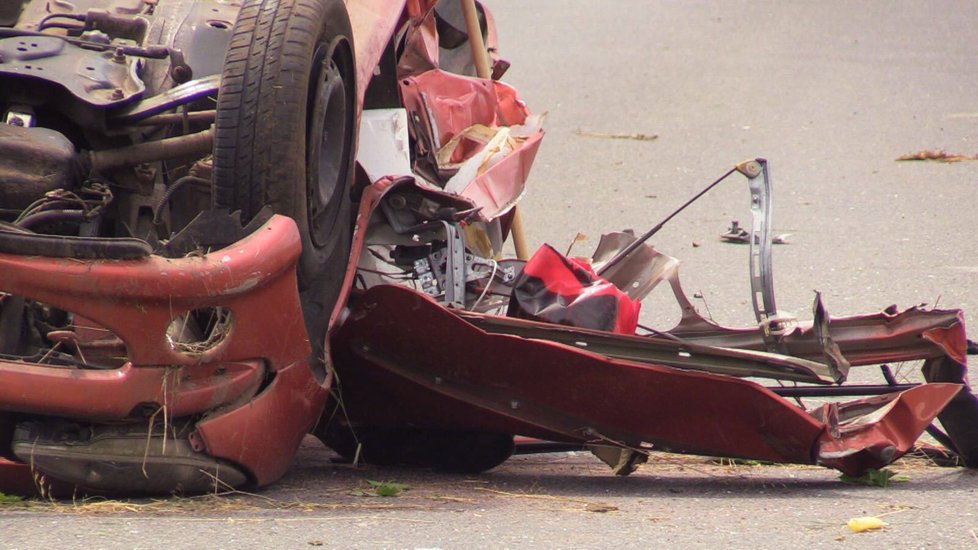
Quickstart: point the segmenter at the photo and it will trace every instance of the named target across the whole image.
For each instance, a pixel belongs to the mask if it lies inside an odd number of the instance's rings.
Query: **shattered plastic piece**
[[[883,528],[889,524],[874,516],[865,516],[850,519],[847,523],[847,525],[851,531],[858,533],[873,530],[878,530]]]
[[[720,234],[720,238],[727,242],[749,244],[750,240],[750,234],[747,230],[740,226],[738,220],[733,220],[726,233]],[[787,244],[787,238],[792,234],[788,233],[772,235],[772,244]]]

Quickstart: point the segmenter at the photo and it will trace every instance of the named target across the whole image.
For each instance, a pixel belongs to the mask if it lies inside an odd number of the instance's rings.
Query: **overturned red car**
[[[525,249],[518,204],[544,133],[542,117],[531,113],[514,89],[501,81],[509,63],[498,57],[492,14],[472,0],[82,0],[66,4],[30,0],[0,6],[0,451],[0,491],[193,492],[272,483],[286,471],[302,438],[311,432],[348,459],[469,471],[490,470],[516,451],[515,436],[590,448],[619,474],[628,473],[653,450],[829,466],[851,474],[882,467],[908,452],[925,430],[966,466],[978,466],[978,400],[966,381],[968,342],[960,311],[912,309],[833,319],[816,296],[811,323],[798,323],[777,313],[771,267],[771,179],[765,158],[737,163],[720,179],[745,177],[753,219],[747,239],[756,327],[725,329],[700,315],[680,287],[677,260],[643,244],[663,223],[643,235],[608,233],[590,258],[571,258],[546,245],[531,256]],[[640,324],[641,299],[662,282],[669,285],[684,314],[677,327],[657,329]],[[897,382],[888,364],[921,360],[924,384]],[[846,384],[851,368],[879,367],[880,384]],[[832,398],[820,407],[803,408],[805,397]],[[502,257],[510,238],[518,257]]]

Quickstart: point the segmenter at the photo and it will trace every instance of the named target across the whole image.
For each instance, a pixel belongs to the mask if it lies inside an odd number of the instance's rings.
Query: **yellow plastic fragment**
[[[866,516],[864,517],[859,517],[850,519],[847,524],[852,531],[857,533],[872,530],[881,529],[888,524],[880,519],[881,518],[870,516]]]

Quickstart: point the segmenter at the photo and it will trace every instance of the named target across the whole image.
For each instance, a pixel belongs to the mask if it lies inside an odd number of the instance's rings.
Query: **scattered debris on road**
[[[744,228],[739,225],[739,221],[733,220],[726,232],[719,235],[720,239],[726,242],[742,244],[746,244],[750,243],[750,233]],[[787,238],[792,234],[788,233],[772,235],[771,240],[772,244],[787,244]],[[694,243],[694,247],[699,245]]]
[[[954,154],[948,153],[943,150],[923,150],[919,152],[903,155],[895,159],[898,161],[935,161],[947,163],[966,161],[978,160],[978,154],[969,156],[969,155]]]
[[[856,533],[882,529],[889,524],[879,518],[874,516],[864,516],[850,519],[847,524],[850,530]]]

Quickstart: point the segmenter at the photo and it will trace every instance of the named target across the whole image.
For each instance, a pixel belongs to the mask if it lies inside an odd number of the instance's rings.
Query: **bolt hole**
[[[225,21],[215,20],[211,20],[207,22],[209,26],[216,29],[225,30],[230,28],[230,24]]]

